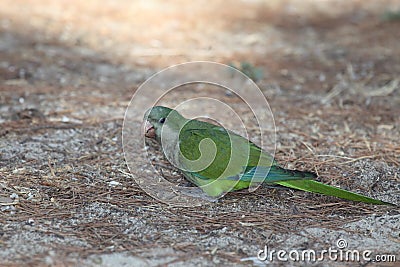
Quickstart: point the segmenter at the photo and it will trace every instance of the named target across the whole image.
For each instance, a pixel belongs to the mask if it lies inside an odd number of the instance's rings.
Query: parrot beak
[[[152,124],[147,121],[144,124],[144,126],[145,136],[149,138],[155,138],[155,130]]]

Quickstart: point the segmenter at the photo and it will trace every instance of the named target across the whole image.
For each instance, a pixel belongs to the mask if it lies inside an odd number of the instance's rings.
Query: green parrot
[[[375,204],[392,204],[354,193],[313,180],[318,177],[315,173],[294,170],[290,170],[279,167],[272,156],[247,139],[224,128],[210,123],[193,119],[187,119],[174,110],[163,106],[154,106],[144,114],[145,126],[145,137],[154,138],[161,144],[164,155],[173,165],[179,169],[188,180],[199,187],[210,197],[217,198],[228,192],[239,190],[263,184],[277,185],[349,200]]]

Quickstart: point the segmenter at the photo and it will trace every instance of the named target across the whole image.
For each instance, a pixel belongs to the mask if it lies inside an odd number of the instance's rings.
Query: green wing
[[[215,144],[216,152],[214,161],[206,168],[196,172],[183,171],[186,178],[201,188],[208,196],[217,197],[227,192],[247,188],[253,183],[261,183],[276,184],[291,188],[340,198],[355,201],[374,204],[392,204],[347,191],[342,189],[321,183],[313,180],[317,177],[314,173],[292,170],[287,170],[276,165],[272,156],[263,151],[253,143],[243,137],[223,128],[204,122],[192,120],[185,125],[179,135],[180,149],[183,156],[192,161],[197,159],[202,156],[210,157],[215,155],[209,151],[205,150],[203,156],[199,148],[201,140],[210,139]]]
[[[274,164],[272,156],[262,152],[260,148],[253,143],[238,135],[221,127],[216,126],[202,121],[192,120],[186,124],[180,133],[179,139],[181,152],[183,156],[190,160],[195,160],[202,156],[210,157],[214,155],[211,151],[205,151],[206,155],[202,155],[199,148],[200,142],[205,139],[211,139],[215,145],[216,153],[214,160],[207,168],[198,172],[201,176],[211,179],[224,178],[236,175],[245,171],[248,166],[264,166],[268,167]]]
[[[229,191],[247,188],[253,183],[261,183],[265,182],[270,183],[280,181],[300,179],[309,179],[316,176],[303,175],[305,173],[294,171],[289,171],[276,166],[272,156],[264,152],[257,146],[243,137],[223,128],[204,122],[192,120],[184,126],[179,135],[180,149],[183,156],[190,161],[194,161],[203,156],[208,157],[216,156],[209,166],[201,170],[195,172],[187,171],[183,171],[184,174],[190,181],[199,186],[210,196],[218,196]],[[215,145],[216,153],[206,150],[200,152],[200,142],[205,139],[210,139]],[[185,166],[187,170],[192,166]],[[271,173],[270,168],[273,170]]]

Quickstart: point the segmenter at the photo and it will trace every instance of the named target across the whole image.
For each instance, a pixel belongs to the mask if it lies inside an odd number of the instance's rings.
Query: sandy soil
[[[316,171],[321,181],[400,205],[400,147],[399,143],[400,113],[400,21],[385,19],[384,12],[400,10],[400,1],[304,1],[296,0],[274,1],[193,1],[102,1],[0,0],[0,266],[264,266],[265,262],[257,261],[257,253],[267,245],[269,249],[301,250],[312,249],[319,251],[334,247],[339,239],[346,239],[349,249],[371,250],[373,255],[395,255],[400,262],[400,213],[398,207],[366,205],[292,190],[262,188],[251,194],[236,192],[206,206],[185,208],[165,205],[147,195],[135,182],[124,161],[121,136],[125,109],[138,86],[156,72],[171,65],[196,60],[209,60],[223,63],[248,62],[263,70],[263,79],[257,83],[270,102],[277,128],[277,160],[285,167]],[[157,167],[163,169],[165,174],[179,176],[159,156],[155,156]],[[372,265],[378,263],[325,261],[321,265]],[[227,104],[238,105],[233,98],[226,97]],[[283,261],[274,260],[275,265],[286,265]],[[188,90],[187,95],[196,94],[195,90]],[[147,175],[141,169],[135,175]],[[396,266],[387,261],[383,266]]]

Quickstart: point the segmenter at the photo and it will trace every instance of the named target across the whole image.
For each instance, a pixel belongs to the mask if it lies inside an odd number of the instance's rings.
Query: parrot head
[[[154,106],[147,111],[144,116],[145,124],[144,126],[145,136],[151,138],[155,138],[160,141],[161,136],[161,132],[164,126],[165,126],[173,130],[179,131],[182,121],[186,121],[186,119],[180,115],[177,111],[166,107],[160,106]]]

